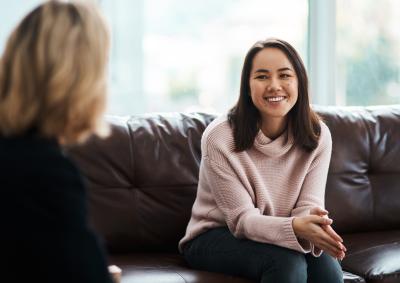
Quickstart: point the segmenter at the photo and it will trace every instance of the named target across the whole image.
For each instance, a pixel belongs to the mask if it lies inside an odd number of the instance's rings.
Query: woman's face
[[[298,81],[297,76],[293,67],[286,55],[280,49],[274,48],[264,48],[255,55],[249,79],[252,102],[259,111],[263,121],[273,122],[274,121],[279,122],[285,119],[288,113],[296,103],[298,96]]]

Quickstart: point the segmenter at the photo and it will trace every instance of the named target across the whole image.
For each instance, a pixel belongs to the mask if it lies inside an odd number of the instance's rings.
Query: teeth
[[[285,97],[279,96],[281,97],[269,97],[265,98],[268,99],[266,100],[272,102],[276,102],[284,100]]]

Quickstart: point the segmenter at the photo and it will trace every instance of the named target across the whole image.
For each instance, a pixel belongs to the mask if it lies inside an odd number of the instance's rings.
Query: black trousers
[[[210,230],[200,235],[185,245],[183,253],[186,260],[190,267],[197,269],[237,276],[245,277],[258,282],[267,283],[272,283],[276,282],[283,283],[336,283],[343,282],[343,275],[341,267],[337,260],[325,253],[317,258],[310,254],[303,254],[293,250],[269,244],[261,243],[246,239],[236,239],[226,227],[222,227]]]

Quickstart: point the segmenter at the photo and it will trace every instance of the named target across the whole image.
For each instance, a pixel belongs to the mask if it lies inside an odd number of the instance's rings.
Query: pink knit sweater
[[[201,143],[202,155],[197,196],[192,209],[192,214],[185,235],[180,241],[179,246],[180,252],[185,243],[211,228],[227,226],[236,238],[244,238],[288,248],[304,253],[312,252],[316,257],[322,252],[306,241],[297,239],[293,230],[292,221],[295,216],[308,215],[311,208],[317,206],[323,208],[326,182],[331,153],[332,144],[330,132],[327,126],[321,121],[321,133],[318,146],[313,152],[308,153],[293,144],[293,138],[289,133],[289,141],[285,144],[286,132],[274,140],[269,139],[260,130],[255,139],[254,145],[251,149],[237,153],[234,149],[234,142],[232,130],[229,125],[225,115],[213,121],[204,132]]]

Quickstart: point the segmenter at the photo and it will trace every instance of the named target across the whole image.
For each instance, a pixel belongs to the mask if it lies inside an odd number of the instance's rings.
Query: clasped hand
[[[310,210],[310,215],[307,216],[297,217],[294,218],[292,223],[294,232],[298,238],[304,239],[309,241],[315,246],[329,254],[334,257],[342,260],[344,257],[347,250],[343,244],[343,239],[335,232],[331,226],[332,222],[332,219],[328,218],[328,211],[325,210],[318,207],[314,207],[314,208]]]

